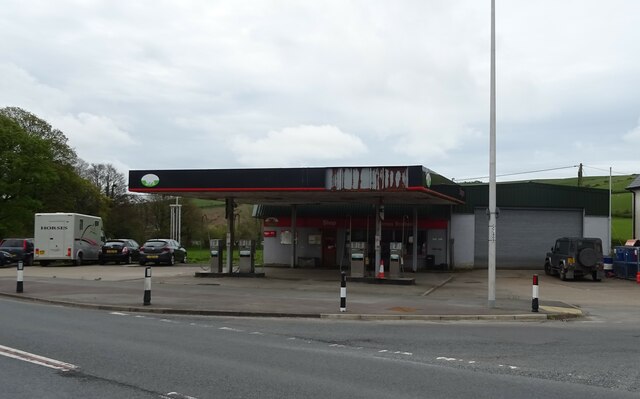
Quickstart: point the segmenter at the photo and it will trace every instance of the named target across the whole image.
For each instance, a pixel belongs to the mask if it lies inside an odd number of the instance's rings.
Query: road
[[[506,398],[529,397],[560,398],[637,398],[640,393],[640,333],[636,319],[617,322],[601,319],[568,322],[484,323],[476,322],[436,323],[414,322],[355,322],[297,319],[215,318],[137,314],[69,308],[2,299],[0,305],[2,324],[0,331],[0,375],[1,397],[14,398],[283,398]],[[51,368],[55,361],[63,362],[63,370]],[[43,356],[51,360],[34,362],[33,355]],[[15,349],[30,353],[16,356]]]

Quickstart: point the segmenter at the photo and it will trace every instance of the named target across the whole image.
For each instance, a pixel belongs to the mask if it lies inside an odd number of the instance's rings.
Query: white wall
[[[475,223],[475,214],[451,214],[451,237],[454,241],[453,250],[453,256],[454,268],[473,268],[474,262],[474,243],[475,239],[474,235]]]
[[[608,217],[604,216],[586,216],[585,214],[583,221],[584,221],[583,232],[583,237],[592,237],[601,238],[603,245],[603,252],[605,255],[610,253],[610,246],[611,246],[608,233],[609,228],[608,221]]]
[[[291,227],[264,227],[268,231],[276,231],[276,237],[264,237],[264,259],[263,261],[265,265],[290,265],[291,261],[292,248],[291,244],[281,244],[282,231],[292,231]],[[298,242],[296,254],[298,258],[303,257],[315,257],[320,259],[321,255],[321,245],[312,245],[308,243],[308,236],[311,234],[320,234],[320,230],[316,228],[303,228],[297,227]]]

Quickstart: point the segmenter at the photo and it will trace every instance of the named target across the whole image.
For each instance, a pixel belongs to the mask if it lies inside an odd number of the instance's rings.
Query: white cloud
[[[265,137],[257,139],[245,136],[236,136],[231,141],[231,149],[241,164],[255,166],[295,166],[317,162],[321,163],[346,160],[350,157],[359,156],[367,152],[367,148],[361,139],[356,136],[343,132],[337,127],[328,125],[320,126],[303,125],[295,127],[288,127],[278,131],[270,131]]]
[[[489,3],[472,0],[378,1],[374,0],[270,1],[193,0],[185,2],[38,1],[4,0],[0,12],[0,53],[0,106],[19,106],[46,119],[69,137],[70,143],[87,162],[108,162],[140,168],[195,168],[247,166],[322,165],[327,163],[394,164],[418,163],[451,176],[478,175],[477,171],[486,169],[489,102]],[[621,0],[609,0],[602,18],[602,0],[513,0],[496,4],[497,64],[498,171],[543,169],[551,162],[567,158],[563,143],[603,143],[629,128],[629,121],[636,121],[640,101],[634,88],[640,86],[640,56],[631,50],[640,39],[637,23],[640,3]],[[583,146],[571,163],[607,157],[612,165],[637,158],[631,146],[610,153]],[[139,142],[162,142],[150,151],[140,151]],[[624,140],[637,140],[637,128],[625,135]]]
[[[66,94],[61,90],[38,80],[26,70],[14,64],[13,63],[0,63],[0,107],[9,106],[14,106],[22,108],[32,113],[37,114],[64,109],[70,105],[70,100]]]
[[[640,119],[639,117],[637,126],[623,135],[623,139],[625,142],[632,143],[636,143],[636,144],[640,142]]]
[[[69,140],[71,146],[75,148],[80,157],[91,163],[103,163],[122,164],[117,158],[118,152],[130,146],[138,144],[135,140],[131,137],[129,133],[121,129],[114,121],[107,117],[85,113],[81,113],[77,115],[54,115],[47,118],[53,126],[63,131]]]

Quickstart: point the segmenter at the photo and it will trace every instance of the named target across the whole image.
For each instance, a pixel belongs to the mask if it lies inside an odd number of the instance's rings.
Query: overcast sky
[[[182,1],[62,1],[2,0],[0,11],[0,107],[17,106],[30,111],[64,132],[80,157],[89,163],[111,163],[126,175],[129,169],[166,169],[378,165],[422,165],[455,180],[489,175],[490,0],[337,1]],[[500,177],[498,181],[577,176],[576,164],[585,163],[584,176],[624,173],[640,173],[640,0],[496,0],[497,79],[497,175],[566,167],[558,171]]]

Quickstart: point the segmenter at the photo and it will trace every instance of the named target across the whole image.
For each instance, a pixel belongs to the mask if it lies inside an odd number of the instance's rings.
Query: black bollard
[[[346,312],[346,274],[345,272],[341,272],[341,278],[340,299],[340,312]]]
[[[144,294],[143,301],[143,305],[150,305],[151,303],[151,267],[146,267],[145,270]]]

